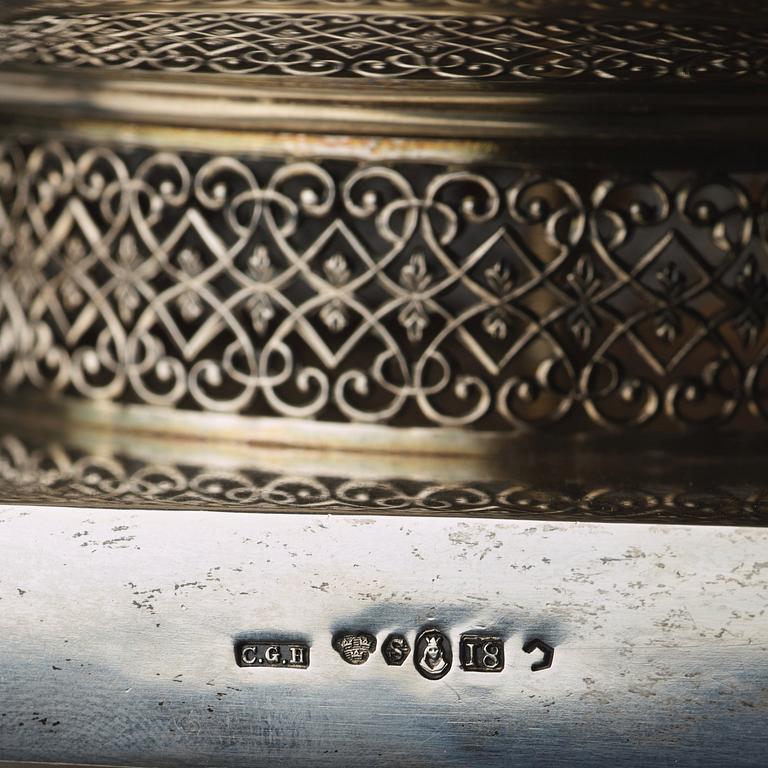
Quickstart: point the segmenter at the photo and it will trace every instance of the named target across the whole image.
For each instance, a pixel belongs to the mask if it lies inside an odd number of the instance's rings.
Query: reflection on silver
[[[363,456],[311,452],[235,450],[227,443],[140,439],[133,435],[105,437],[85,431],[69,440],[44,438],[28,429],[20,430],[0,428],[0,496],[6,503],[151,508],[206,509],[296,513],[431,515],[533,519],[755,526],[768,526],[768,493],[760,444],[724,440],[712,450],[701,452],[701,441],[678,444],[665,440],[666,450],[657,446],[568,444],[536,446],[528,443],[505,452],[506,459],[487,473],[484,461],[474,464],[465,459],[440,457],[433,461],[396,460],[386,454]]]

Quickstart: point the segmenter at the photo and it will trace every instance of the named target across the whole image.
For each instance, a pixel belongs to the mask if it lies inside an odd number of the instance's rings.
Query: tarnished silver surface
[[[542,522],[239,514],[18,507],[5,505],[0,513],[0,751],[2,759],[166,766],[481,766],[764,766],[766,706],[768,702],[767,531],[748,528],[579,524]],[[373,633],[381,644],[391,632],[404,632],[413,647],[418,631],[434,625],[448,636],[456,656],[461,633],[499,635],[505,640],[506,666],[500,674],[476,674],[462,670],[456,660],[442,681],[422,678],[410,658],[402,667],[389,666],[378,652],[364,666],[347,665],[331,646],[334,633],[351,629]],[[234,642],[257,634],[304,641],[311,645],[310,669],[242,669],[235,664]],[[556,649],[552,668],[534,673],[522,645],[538,638]]]
[[[768,740],[768,494],[764,459],[768,382],[768,189],[767,28],[761,3],[735,0],[726,16],[714,0],[502,0],[277,0],[245,6],[238,2],[9,0],[0,14],[0,763],[253,768],[764,766]]]

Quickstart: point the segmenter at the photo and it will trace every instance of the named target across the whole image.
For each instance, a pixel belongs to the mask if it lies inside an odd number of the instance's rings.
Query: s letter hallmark
[[[410,654],[411,649],[405,636],[398,634],[392,634],[387,638],[382,647],[382,653],[388,666],[402,666],[405,661]]]
[[[270,641],[246,641],[236,644],[235,648],[237,664],[241,667],[284,668],[305,669],[309,667],[310,659],[310,650],[308,645],[300,643],[293,643]]]

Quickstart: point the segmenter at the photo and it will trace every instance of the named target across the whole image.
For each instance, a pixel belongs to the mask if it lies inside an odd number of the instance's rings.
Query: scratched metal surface
[[[0,511],[0,760],[158,766],[468,766],[599,765],[764,766],[768,704],[768,533],[766,529],[446,519],[45,508],[4,506]],[[455,666],[441,682],[424,680],[409,661],[401,668],[386,666],[380,654],[359,668],[345,664],[331,646],[331,635],[342,627],[372,632],[381,643],[389,631],[404,630],[412,645],[417,630],[435,623],[456,643],[462,630],[498,630],[506,639],[507,668],[499,675],[470,674]],[[309,670],[241,669],[234,662],[235,639],[258,634],[307,640],[313,653]],[[521,646],[535,636],[555,646],[554,667],[534,674]]]

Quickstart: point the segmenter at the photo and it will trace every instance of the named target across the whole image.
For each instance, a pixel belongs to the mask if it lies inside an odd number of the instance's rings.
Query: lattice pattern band
[[[77,144],[5,142],[0,153],[0,379],[5,390],[43,391],[96,399],[229,413],[414,426],[465,426],[491,430],[716,425],[763,428],[768,407],[768,282],[766,272],[768,177],[765,173],[718,175],[662,171],[642,177],[590,171],[559,174],[499,162],[471,168],[409,161],[382,163],[82,146]]]

